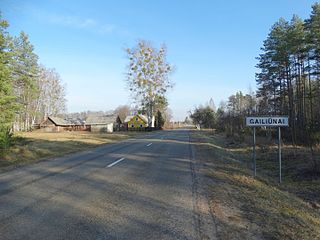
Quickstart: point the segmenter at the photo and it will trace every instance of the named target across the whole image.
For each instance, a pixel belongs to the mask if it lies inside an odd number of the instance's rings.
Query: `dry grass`
[[[51,158],[79,151],[83,151],[90,148],[103,144],[113,143],[119,141],[136,136],[140,134],[146,134],[144,133],[134,132],[112,133],[101,133],[79,132],[71,132],[51,133],[37,132],[20,133],[15,136],[15,145],[3,154],[0,160],[0,168],[12,166],[22,165],[38,161],[42,159]]]
[[[297,158],[293,161],[285,163],[284,168],[288,170],[285,175],[283,184],[279,185],[277,182],[277,174],[273,174],[275,160],[274,162],[263,155],[264,149],[259,149],[258,156],[259,166],[258,177],[253,179],[251,169],[248,168],[251,162],[251,155],[250,146],[243,144],[230,144],[230,140],[220,135],[213,135],[206,132],[200,132],[194,131],[191,138],[197,148],[196,159],[206,166],[204,170],[208,180],[208,186],[211,210],[216,222],[218,231],[218,237],[221,239],[320,239],[320,210],[317,204],[319,198],[307,199],[308,194],[305,189],[317,189],[319,192],[319,179],[300,179],[296,178],[296,171],[295,164],[300,163],[300,168],[305,159]],[[308,153],[306,149],[298,151],[301,157]],[[291,151],[284,151],[284,159],[287,160],[286,154],[291,154]],[[271,147],[270,153],[274,152]],[[288,172],[291,166],[290,175]]]

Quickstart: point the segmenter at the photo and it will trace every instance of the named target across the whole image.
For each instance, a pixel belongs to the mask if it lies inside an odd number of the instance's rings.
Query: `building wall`
[[[90,126],[86,125],[80,125],[66,126],[62,126],[48,125],[46,126],[40,126],[42,127],[38,128],[40,130],[38,131],[47,132],[55,132],[72,131],[90,131]]]
[[[133,128],[144,128],[148,126],[147,123],[146,123],[138,116],[134,116],[128,123],[128,129]]]
[[[108,124],[94,125],[91,125],[91,132],[105,132],[109,133],[113,132],[113,123]]]

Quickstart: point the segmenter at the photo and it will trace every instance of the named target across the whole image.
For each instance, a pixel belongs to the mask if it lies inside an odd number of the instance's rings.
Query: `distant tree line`
[[[215,124],[215,128],[219,131],[223,131],[229,136],[233,136],[238,135],[236,136],[242,137],[245,133],[246,128],[245,123],[245,116],[251,116],[256,114],[257,104],[257,99],[255,96],[254,92],[250,91],[246,95],[240,91],[235,94],[231,95],[226,102],[222,101],[215,114],[216,119]]]
[[[262,52],[258,58],[259,62],[257,66],[261,71],[256,76],[258,87],[257,96],[259,100],[258,109],[258,114],[288,115],[290,123],[290,136],[293,143],[304,143],[311,144],[319,138],[320,126],[320,25],[320,4],[317,3],[312,6],[312,11],[310,17],[304,21],[295,15],[289,22],[282,18],[272,26],[269,34],[262,47]]]
[[[201,128],[215,129],[219,131],[224,132],[229,136],[233,136],[236,134],[241,134],[245,127],[245,122],[244,120],[246,116],[256,114],[257,102],[254,92],[250,91],[250,94],[244,94],[240,91],[235,94],[230,96],[227,102],[222,101],[217,110],[211,97],[209,102],[204,105],[197,107],[190,113],[190,117],[195,125]]]
[[[211,129],[216,128],[216,117],[214,109],[213,109],[209,106],[198,106],[200,107],[196,107],[194,110],[190,115],[190,117],[195,125],[198,127],[196,128],[204,128]],[[188,123],[188,119],[187,120],[186,118],[185,123]]]
[[[19,36],[12,36],[6,31],[9,25],[7,21],[3,19],[0,14],[0,148],[5,148],[9,146],[11,136],[13,131],[27,131],[31,129],[32,125],[42,120],[47,116],[64,112],[66,108],[66,98],[65,100],[66,86],[62,82],[60,77],[56,70],[47,68],[38,63],[38,56],[35,54],[33,45],[30,43],[27,33],[21,32]]]
[[[231,136],[242,136],[249,130],[245,125],[245,116],[252,116],[286,115],[289,116],[289,128],[283,128],[283,137],[293,144],[300,144],[308,146],[310,148],[315,169],[320,169],[320,163],[317,163],[314,153],[314,146],[320,143],[320,4],[317,3],[312,6],[312,11],[310,17],[304,21],[297,16],[295,14],[289,22],[282,18],[272,26],[266,40],[263,43],[262,52],[257,58],[258,62],[257,67],[259,70],[256,76],[256,81],[258,88],[256,93],[250,90],[248,94],[238,92],[228,98],[227,102],[222,102],[216,112],[209,119],[208,108],[196,108],[190,116],[195,124],[199,124],[199,120],[206,127],[211,127],[214,121],[213,127],[224,132]]]
[[[282,18],[272,26],[266,40],[263,43],[262,52],[257,58],[258,62],[257,67],[259,70],[256,76],[256,80],[258,88],[256,93],[249,91],[248,95],[239,92],[229,97],[228,101],[220,105],[215,114],[215,124],[216,128],[223,130],[232,135],[245,130],[245,116],[252,115],[289,115],[290,127],[285,130],[285,137],[294,144],[302,144],[313,145],[319,142],[320,136],[320,4],[317,3],[312,6],[312,11],[310,17],[304,21],[294,14],[290,22]]]

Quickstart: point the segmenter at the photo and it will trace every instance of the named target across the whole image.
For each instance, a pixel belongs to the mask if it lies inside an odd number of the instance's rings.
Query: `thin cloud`
[[[79,29],[87,31],[93,33],[103,35],[108,35],[115,34],[124,37],[132,36],[128,29],[124,29],[116,25],[111,23],[101,22],[93,18],[82,18],[78,16],[72,15],[66,15],[53,13],[33,5],[25,5],[25,12],[26,12],[39,20],[39,21],[68,28]]]
[[[97,27],[97,22],[94,20],[89,18],[85,19],[77,18],[79,17],[69,16],[53,15],[49,15],[47,20],[51,23],[73,28],[84,29],[88,28],[88,29]]]
[[[122,31],[116,25],[107,23],[102,23],[92,18],[83,18],[76,16],[68,15],[70,16],[49,13],[38,9],[37,11],[33,8],[33,12],[40,20],[48,22],[48,23],[61,26],[76,29],[80,29],[90,31],[98,34],[105,35],[116,33],[121,33]]]
[[[116,34],[122,36],[129,36],[130,34],[129,30],[122,29],[115,25],[114,24],[102,23],[90,18],[84,19],[79,18],[71,16],[66,17],[62,16],[55,16],[50,19],[51,23],[73,28],[82,29],[94,32],[98,34],[105,35]]]
[[[109,24],[103,24],[105,25],[100,25],[98,28],[100,34],[109,34],[115,32],[117,28],[116,27],[115,25]]]
[[[79,29],[82,29],[94,32],[102,35],[106,35],[110,34],[117,33],[119,29],[118,28],[117,26],[113,24],[109,24],[101,23],[94,19],[90,18],[88,18],[84,19],[73,16],[61,16],[56,15],[49,17],[49,22],[54,24],[58,24],[63,26],[68,27]]]

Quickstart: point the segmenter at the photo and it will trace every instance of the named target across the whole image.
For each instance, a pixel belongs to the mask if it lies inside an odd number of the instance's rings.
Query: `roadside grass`
[[[143,133],[136,132],[104,133],[78,132],[71,132],[49,133],[33,131],[35,132],[31,132],[19,133],[14,136],[14,145],[6,151],[0,157],[0,169],[10,166],[17,166],[26,164],[36,162],[42,159],[52,158],[62,156],[66,154],[82,151],[104,144],[112,143],[134,137]]]
[[[246,144],[237,144],[222,135],[214,134],[204,131],[192,131],[191,140],[196,148],[196,159],[204,166],[202,170],[208,181],[208,193],[211,211],[216,222],[218,238],[225,239],[320,239],[320,223],[319,190],[320,179],[315,177],[307,179],[306,174],[310,166],[306,158],[309,152],[303,148],[297,150],[290,146],[285,146],[283,150],[284,175],[282,184],[278,184],[278,169],[276,152],[273,145],[268,149],[261,147],[257,149],[258,176],[253,179],[251,165],[251,146]],[[302,175],[300,169],[305,169]]]

